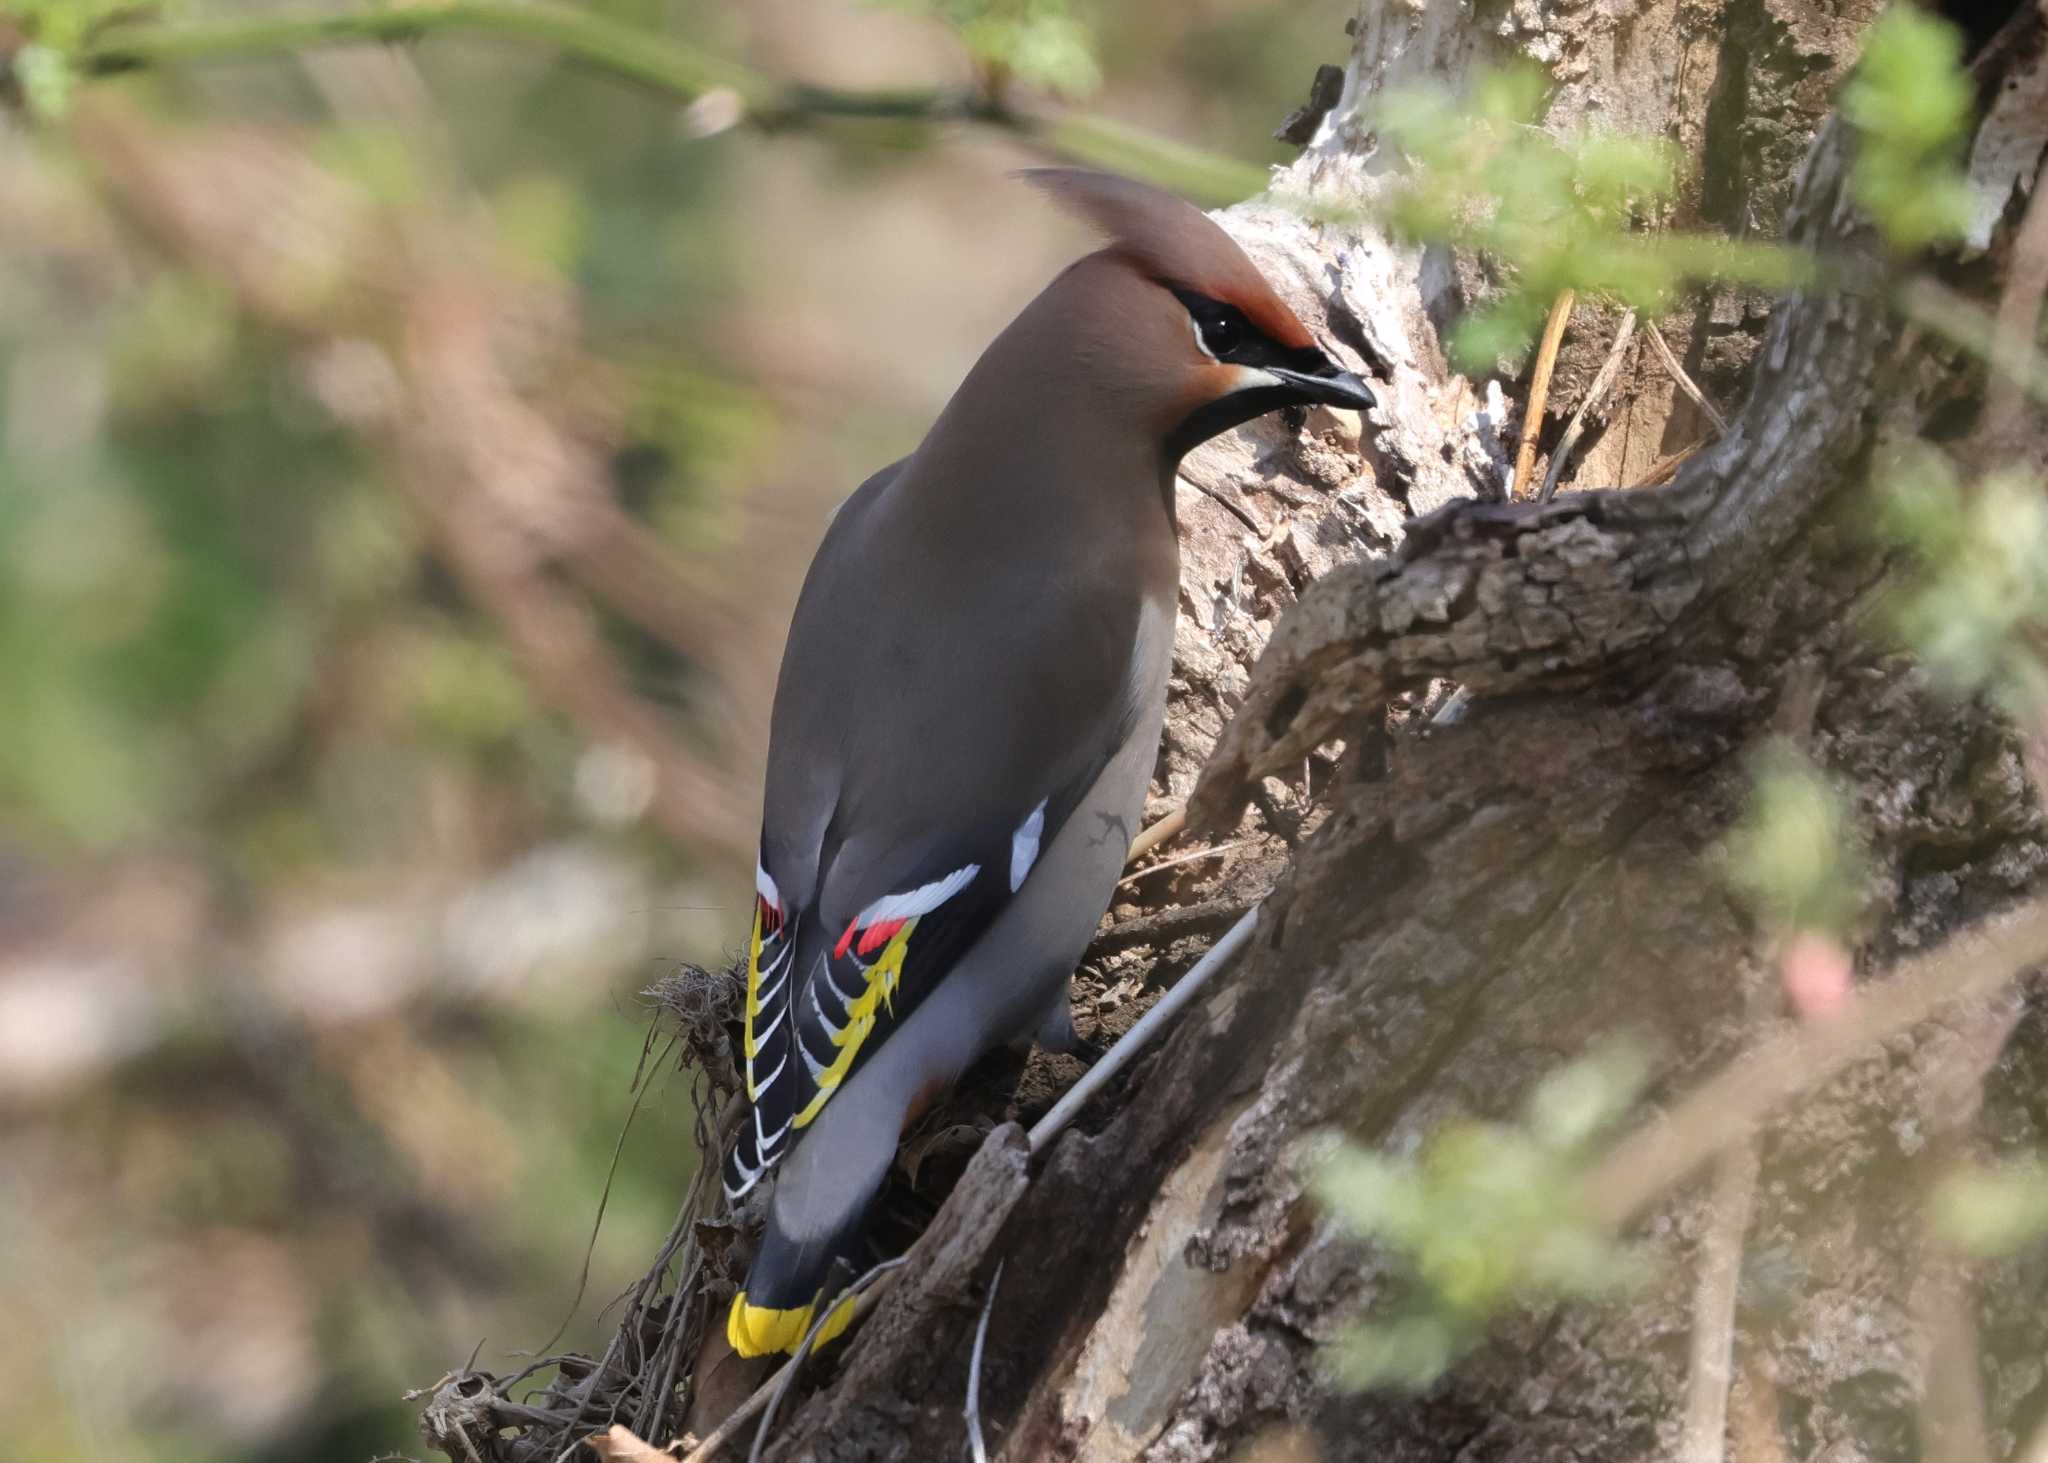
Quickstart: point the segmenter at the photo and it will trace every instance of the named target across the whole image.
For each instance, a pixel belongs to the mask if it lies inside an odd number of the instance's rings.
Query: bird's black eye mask
[[[1246,368],[1246,374],[1197,407],[1167,435],[1165,446],[1174,461],[1196,444],[1271,410],[1320,403],[1356,410],[1375,409],[1379,400],[1368,382],[1341,367],[1314,346],[1286,347],[1258,331],[1239,308],[1192,291],[1169,287],[1189,313],[1201,350],[1220,363]]]
[[[1292,348],[1284,347],[1256,329],[1240,309],[1189,290],[1172,287],[1172,292],[1190,314],[1202,349],[1220,363],[1254,367],[1277,367],[1311,373],[1328,369],[1327,360],[1314,347]]]

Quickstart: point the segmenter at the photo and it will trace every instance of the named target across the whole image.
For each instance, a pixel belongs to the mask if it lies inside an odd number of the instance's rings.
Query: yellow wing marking
[[[750,1063],[757,1053],[754,1031],[755,1016],[762,1010],[759,1001],[761,952],[764,914],[761,906],[757,899],[749,950],[749,955],[743,1050]],[[759,1098],[753,1083],[750,1069],[748,1080],[748,1094],[750,1101]]]
[[[866,972],[866,987],[849,1008],[847,1022],[832,1039],[839,1052],[818,1078],[818,1090],[792,1121],[794,1128],[802,1129],[815,1118],[850,1069],[862,1045],[876,1023],[876,1011],[879,1006],[893,1016],[893,992],[898,988],[908,942],[919,920],[907,919]]]

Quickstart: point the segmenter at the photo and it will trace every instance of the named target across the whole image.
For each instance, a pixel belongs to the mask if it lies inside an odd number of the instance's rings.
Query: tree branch
[[[1103,118],[1073,113],[1024,111],[980,90],[927,88],[860,90],[782,81],[670,36],[596,13],[546,1],[454,0],[437,6],[383,6],[351,11],[287,14],[170,25],[114,23],[93,35],[72,58],[81,74],[100,75],[180,64],[211,63],[283,55],[327,45],[414,42],[443,34],[528,42],[555,50],[567,59],[677,101],[690,102],[716,90],[730,94],[739,102],[740,120],[769,132],[831,119],[968,122],[1008,131],[1052,158],[1113,169],[1149,180],[1212,207],[1259,193],[1266,185],[1265,169]]]
[[[1577,686],[1663,639],[1682,616],[1740,579],[1762,547],[1778,544],[1851,473],[1864,410],[1884,388],[1876,357],[1897,328],[1881,293],[1845,290],[1794,295],[1776,312],[1746,408],[1728,434],[1689,460],[1670,488],[1626,494],[1574,494],[1547,504],[1456,503],[1413,525],[1396,556],[1341,567],[1310,586],[1274,634],[1188,805],[1191,827],[1224,831],[1233,826],[1252,785],[1381,710],[1392,696],[1441,676],[1482,696]],[[1870,235],[1842,199],[1848,164],[1846,131],[1831,125],[1816,142],[1787,235],[1794,243],[1850,261],[1870,255]]]
[[[1847,1011],[1828,1021],[1799,1026],[1764,1041],[1677,1103],[1666,1116],[1646,1124],[1614,1146],[1592,1174],[1587,1185],[1589,1215],[1602,1224],[1620,1226],[1719,1152],[1748,1139],[1765,1116],[1799,1094],[1812,1091],[1882,1041],[1925,1020],[1945,1008],[1987,996],[2048,959],[2048,901],[2036,900],[2013,908],[1955,936],[1939,948],[1899,964],[1889,976],[1866,987]]]

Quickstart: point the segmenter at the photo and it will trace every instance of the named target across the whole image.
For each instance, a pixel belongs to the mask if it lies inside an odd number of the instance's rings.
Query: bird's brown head
[[[1022,175],[1106,236],[1109,245],[1071,273],[1069,312],[1089,317],[1075,323],[1107,388],[1138,402],[1174,459],[1206,439],[1280,407],[1320,403],[1361,410],[1378,404],[1371,386],[1329,357],[1231,236],[1200,210],[1170,193],[1109,174],[1084,170],[1044,169]]]

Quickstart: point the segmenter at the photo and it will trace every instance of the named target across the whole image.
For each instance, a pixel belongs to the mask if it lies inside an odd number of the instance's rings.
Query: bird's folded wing
[[[818,908],[792,908],[766,866],[759,870],[743,1027],[742,1070],[752,1111],[739,1139],[727,1157],[725,1179],[729,1198],[738,1199],[769,1170],[865,1058],[871,1055],[991,924],[1027,878],[1042,846],[1048,843],[1078,798],[1079,789],[1061,788],[1019,812],[1007,828],[950,839],[919,862],[920,872],[849,914],[828,917]]]

